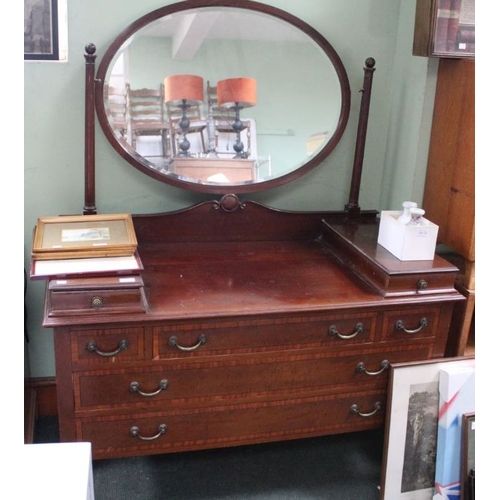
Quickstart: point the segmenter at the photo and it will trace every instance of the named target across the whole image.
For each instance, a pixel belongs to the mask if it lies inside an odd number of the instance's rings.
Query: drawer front
[[[94,290],[60,291],[49,291],[47,298],[47,313],[49,317],[81,315],[105,313],[129,313],[146,312],[147,307],[143,288],[139,288],[108,290],[104,289]]]
[[[400,340],[405,341],[414,340],[421,341],[427,339],[431,340],[436,337],[440,315],[440,307],[427,307],[425,308],[416,308],[405,311],[389,311],[384,314],[381,336],[381,340],[386,341],[391,341]]]
[[[315,319],[308,317],[293,317],[255,320],[224,321],[195,324],[177,324],[153,328],[153,356],[160,359],[235,353],[256,352],[303,348],[308,345],[312,347],[320,345],[344,345],[365,344],[373,342],[376,330],[376,313],[351,313],[340,315],[315,315]]]
[[[280,440],[325,435],[334,433],[378,428],[383,425],[385,409],[385,391],[365,391],[348,395],[329,395],[322,398],[307,398],[239,406],[218,407],[205,411],[166,412],[132,415],[125,415],[96,419],[77,419],[77,440],[91,441],[94,458],[160,453],[276,441]]]
[[[295,355],[286,359],[267,356],[258,360],[241,359],[237,361],[221,361],[209,363],[191,363],[180,366],[173,364],[156,365],[149,368],[112,370],[98,372],[84,371],[74,373],[76,410],[141,407],[169,402],[170,406],[207,406],[216,402],[220,404],[267,399],[284,399],[313,393],[351,391],[367,386],[384,390],[387,386],[389,364],[429,358],[429,347],[417,347],[408,350],[380,351],[359,354],[352,352],[336,357],[326,353],[302,355]]]
[[[144,329],[139,327],[137,328],[127,328],[84,330],[80,330],[71,332],[71,350],[73,363],[86,365],[91,364],[103,364],[135,361],[144,359]]]

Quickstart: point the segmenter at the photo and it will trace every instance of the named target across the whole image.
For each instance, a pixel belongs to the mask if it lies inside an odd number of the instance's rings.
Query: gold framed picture
[[[104,215],[92,215],[64,216],[39,218],[34,231],[32,254],[32,259],[39,260],[98,257],[109,256],[124,256],[133,255],[137,247],[137,242],[131,214],[106,214]]]

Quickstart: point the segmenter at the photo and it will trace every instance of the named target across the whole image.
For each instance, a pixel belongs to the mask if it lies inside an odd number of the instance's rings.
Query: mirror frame
[[[340,57],[328,41],[317,31],[305,22],[281,9],[250,0],[185,0],[155,10],[139,18],[119,34],[106,51],[97,70],[95,82],[95,110],[103,132],[114,149],[127,161],[140,171],[160,181],[180,188],[203,193],[211,193],[218,194],[259,192],[279,186],[301,177],[322,162],[333,150],[340,140],[346,128],[349,116],[351,101],[351,91],[346,71]],[[316,155],[302,165],[291,171],[278,177],[260,182],[240,184],[203,184],[180,179],[155,170],[147,165],[140,154],[132,154],[123,147],[117,138],[108,119],[104,99],[104,87],[108,70],[114,58],[125,42],[135,33],[157,19],[175,13],[202,7],[222,7],[244,9],[269,15],[275,17],[292,25],[305,33],[323,50],[332,64],[339,79],[341,91],[341,99],[340,114],[337,126],[330,138]]]

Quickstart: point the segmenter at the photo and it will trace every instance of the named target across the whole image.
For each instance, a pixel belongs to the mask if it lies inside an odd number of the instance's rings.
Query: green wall
[[[424,181],[437,66],[436,61],[412,56],[412,47],[415,0],[266,0],[262,2],[288,11],[313,26],[333,45],[345,64],[352,90],[352,104],[350,121],[341,142],[331,156],[312,172],[290,184],[265,193],[247,195],[267,205],[285,209],[310,210],[342,210],[348,196],[356,135],[364,64],[367,57],[374,57],[376,61],[360,203],[363,209],[397,209],[404,200],[411,199],[421,203]],[[84,0],[68,0],[68,62],[24,62],[24,265],[29,270],[32,230],[38,217],[82,213],[84,186],[84,45],[90,41],[97,46],[98,56],[102,55],[114,38],[134,20],[152,10],[174,2],[154,0]],[[137,213],[162,212],[186,207],[207,197],[168,186],[152,179],[131,167],[110,147],[97,123],[96,145],[97,208],[100,213],[126,212]],[[27,296],[29,341],[29,376],[48,377],[55,374],[52,331],[41,327],[45,282],[28,282]]]

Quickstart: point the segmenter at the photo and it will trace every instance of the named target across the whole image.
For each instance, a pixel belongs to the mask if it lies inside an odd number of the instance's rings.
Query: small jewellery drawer
[[[324,435],[336,432],[362,430],[381,427],[384,421],[385,407],[385,391],[367,391],[346,395],[327,395],[320,398],[308,398],[211,408],[210,410],[165,412],[151,412],[133,415],[118,415],[96,419],[84,418],[77,420],[77,440],[92,442],[93,458],[127,455],[127,451],[135,454],[137,450],[160,453],[245,444]]]
[[[76,330],[71,332],[72,362],[78,364],[110,363],[127,362],[144,359],[144,331],[142,327],[136,328],[118,328],[108,329]]]
[[[139,275],[135,276],[79,279],[60,279],[50,280],[47,286],[46,303],[48,317],[82,315],[108,313],[131,313],[146,312],[148,307],[144,291],[143,280]]]
[[[428,307],[424,308],[416,308],[409,310],[389,311],[384,314],[381,336],[381,340],[385,341],[390,340],[404,340],[408,341],[413,339],[420,340],[427,338],[434,338],[437,332],[440,313],[440,307]]]
[[[102,409],[160,404],[165,407],[165,401],[169,402],[169,407],[187,405],[204,405],[218,403],[248,402],[257,397],[261,400],[274,398],[285,399],[315,392],[333,391],[337,392],[344,391],[351,392],[362,385],[386,390],[389,365],[393,363],[425,359],[429,356],[429,348],[415,347],[407,350],[383,351],[360,354],[352,352],[339,357],[333,357],[323,354],[296,355],[291,361],[268,356],[259,361],[241,360],[237,362],[226,360],[207,363],[189,363],[182,366],[167,364],[148,368],[105,370],[97,372],[76,370],[73,374],[76,393],[75,407],[77,411],[91,409]]]
[[[173,324],[153,328],[153,356],[159,359],[184,357],[188,354],[204,356],[206,355],[300,349],[308,346],[313,347],[335,343],[341,345],[368,343],[373,342],[376,329],[376,313],[350,313],[335,315],[323,315],[315,314],[314,318],[306,316],[296,317],[238,320],[233,321],[225,320],[211,323],[189,324]]]

